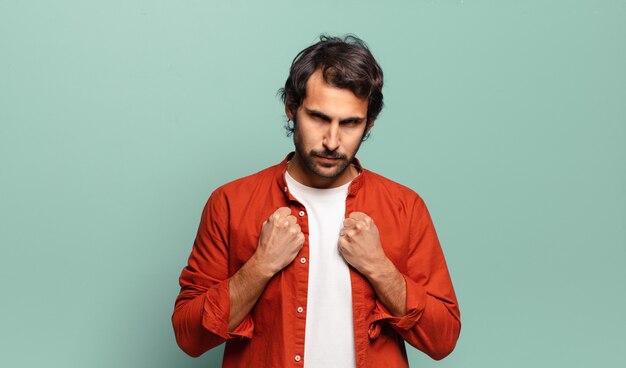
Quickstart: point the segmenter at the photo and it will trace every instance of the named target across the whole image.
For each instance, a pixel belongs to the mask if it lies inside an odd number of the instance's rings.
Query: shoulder
[[[222,199],[227,199],[230,197],[245,197],[247,193],[251,193],[260,187],[270,187],[275,180],[279,164],[277,164],[263,169],[255,173],[233,180],[222,185],[215,189],[211,196]]]
[[[366,206],[371,207],[372,214],[378,212],[385,213],[391,218],[395,217],[405,219],[411,223],[417,222],[424,226],[432,223],[428,209],[422,197],[414,190],[406,186],[371,171],[363,171],[367,175],[363,178],[366,183],[364,186],[363,200],[372,203]]]
[[[428,211],[425,203],[421,196],[413,189],[388,178],[384,176],[368,170],[363,169],[363,186],[361,195],[358,196],[363,200],[370,203],[365,206],[378,210],[382,208],[392,209],[390,213],[402,214],[408,218],[415,218],[423,216]]]
[[[407,201],[421,201],[421,197],[415,190],[372,171],[363,168],[363,171],[365,186],[369,192],[369,190],[385,193],[391,197]]]

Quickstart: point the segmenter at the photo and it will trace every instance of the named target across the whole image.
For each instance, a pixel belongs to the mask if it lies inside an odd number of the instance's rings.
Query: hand
[[[286,266],[291,263],[303,246],[305,238],[295,216],[291,215],[291,210],[287,207],[279,207],[263,224],[257,247],[254,256],[260,267],[269,274],[273,275],[281,270]]]
[[[387,260],[382,247],[378,230],[373,220],[367,214],[360,212],[351,212],[348,218],[344,219],[338,243],[339,250],[344,259],[361,273],[367,277]]]

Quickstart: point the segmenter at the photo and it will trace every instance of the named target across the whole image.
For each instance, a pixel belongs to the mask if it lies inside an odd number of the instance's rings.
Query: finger
[[[270,217],[270,221],[271,220],[277,223],[281,223],[282,225],[284,219],[291,213],[290,209],[287,207],[281,207],[274,211]]]
[[[348,242],[345,240],[340,238],[340,239],[337,244],[337,248],[341,256],[344,257],[344,254],[348,251],[347,248]]]
[[[352,235],[353,237],[355,233],[354,230],[350,229],[341,229],[340,231],[340,235],[339,239],[343,241],[345,241],[352,238]]]
[[[343,227],[345,228],[349,228],[353,227],[356,223],[356,220],[355,220],[351,218],[345,218],[343,222]]]
[[[349,218],[351,218],[358,221],[359,220],[364,220],[369,219],[369,216],[366,214],[362,212],[355,211],[355,212],[350,213]]]
[[[287,228],[291,228],[295,225],[297,225],[297,219],[293,216],[289,215],[289,216],[282,218],[280,218],[277,222],[278,225],[279,223],[282,227]]]
[[[291,214],[291,209],[288,207],[279,207],[274,213],[279,215],[281,217],[285,217]]]

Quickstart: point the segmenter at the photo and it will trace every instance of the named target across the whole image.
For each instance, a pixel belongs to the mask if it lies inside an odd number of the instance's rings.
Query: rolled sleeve
[[[209,331],[225,340],[236,338],[252,338],[254,323],[249,313],[236,328],[228,332],[228,326],[230,314],[230,302],[228,286],[228,279],[219,283],[205,293],[205,297],[203,309],[202,322],[202,326]]]
[[[388,323],[407,342],[437,360],[441,359],[449,354],[454,348],[460,332],[460,314],[457,301],[443,253],[428,211],[423,201],[418,197],[414,205],[414,209],[411,217],[411,234],[406,267],[407,272],[403,275],[406,286],[406,314],[402,316],[393,316],[381,302],[376,300],[368,332],[370,339],[375,339],[381,332],[380,320]]]
[[[404,277],[406,286],[406,314],[403,316],[393,316],[381,301],[376,300],[371,323],[375,323],[381,321],[385,321],[395,328],[406,330],[413,328],[419,320],[422,314],[426,304],[426,292],[423,287],[417,284],[406,275],[401,275]],[[371,326],[372,330],[377,327]]]
[[[179,279],[181,290],[176,300],[172,320],[177,342],[181,349],[192,356],[198,356],[232,338],[252,338],[254,323],[249,313],[235,329],[228,331],[230,313],[229,276],[228,252],[229,248],[229,206],[223,192],[219,189],[212,194],[204,208],[197,234],[187,266],[183,270]]]

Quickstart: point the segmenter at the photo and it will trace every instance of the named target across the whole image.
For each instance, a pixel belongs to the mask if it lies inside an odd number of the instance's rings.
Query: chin
[[[315,165],[315,173],[320,176],[325,178],[330,179],[336,178],[342,175],[348,167],[349,161],[341,161],[331,166]]]

